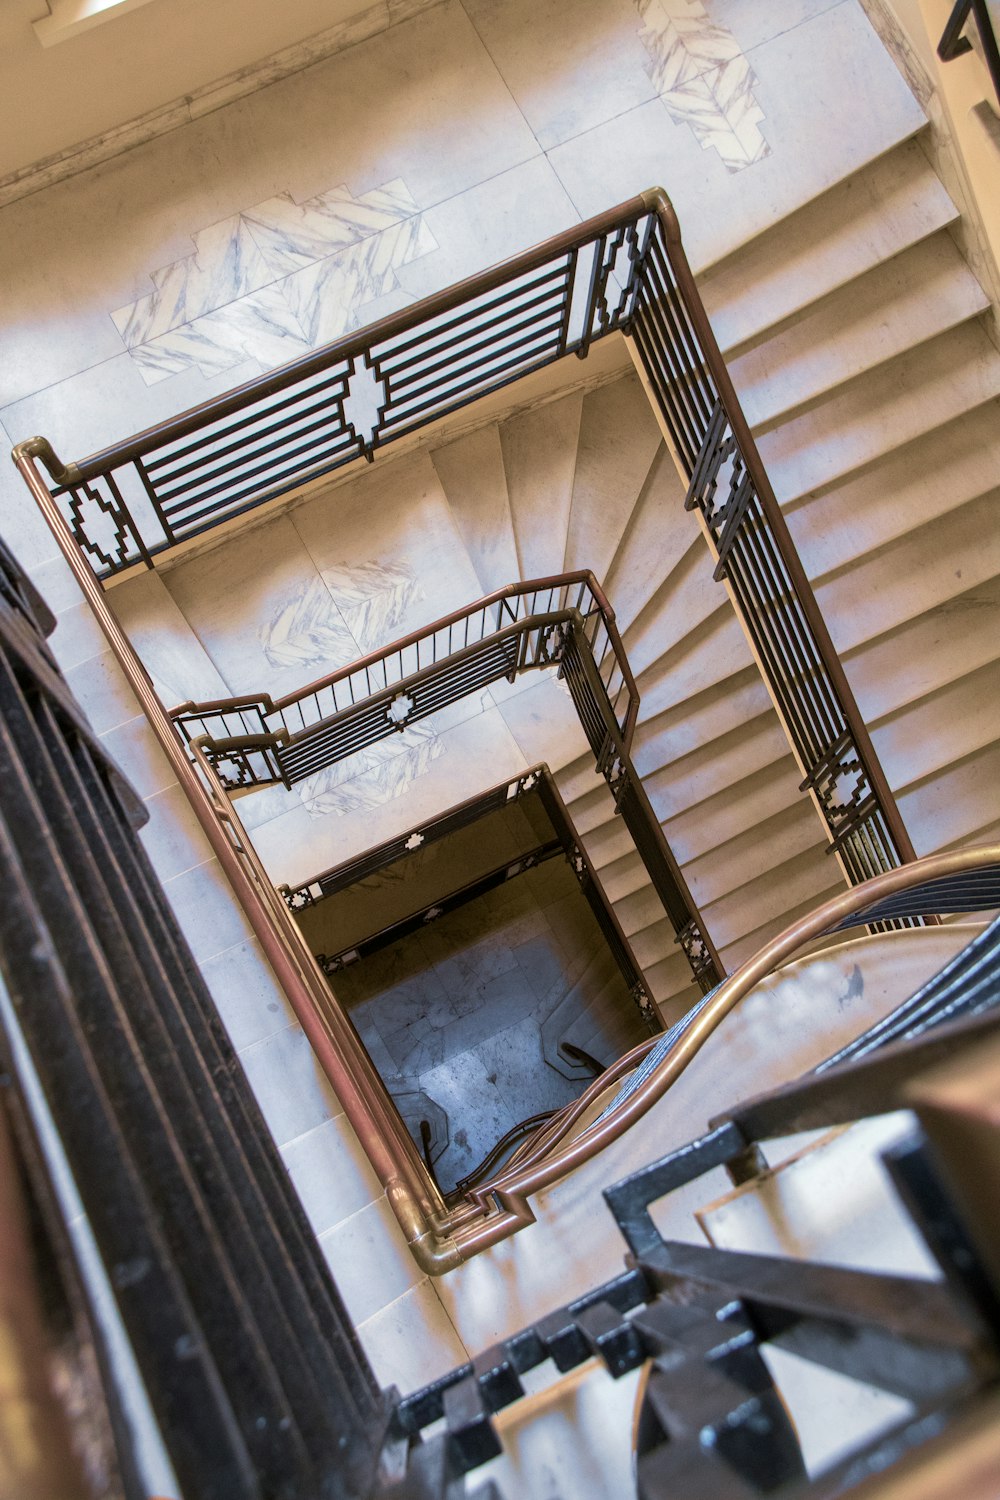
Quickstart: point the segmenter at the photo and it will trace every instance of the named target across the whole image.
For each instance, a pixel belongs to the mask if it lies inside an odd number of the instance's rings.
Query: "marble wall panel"
[[[568,193],[584,217],[656,182],[666,187],[678,211],[688,255],[697,270],[725,254],[793,208],[889,148],[924,122],[923,113],[858,5],[841,3],[765,40],[746,54],[754,75],[753,97],[764,113],[764,130],[773,152],[756,160],[750,170],[730,171],[715,150],[704,150],[686,124],[675,122],[660,96],[550,150],[549,159]],[[712,14],[728,25],[730,10],[712,7]]]
[[[481,592],[475,572],[457,529],[430,457],[422,452],[378,460],[374,466],[298,505],[290,514],[291,521],[342,614],[365,651],[373,650],[475,599]]]

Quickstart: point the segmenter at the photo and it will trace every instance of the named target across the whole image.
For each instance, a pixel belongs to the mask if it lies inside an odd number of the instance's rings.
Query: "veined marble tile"
[[[314,576],[303,580],[299,590],[279,602],[270,617],[258,626],[257,635],[268,663],[275,667],[307,667],[321,664],[331,670],[355,660],[361,652],[340,611],[321,580]]]
[[[744,58],[737,58],[662,94],[663,101],[674,122],[688,124],[704,149],[715,149],[726,166],[733,172],[750,165],[770,154],[770,148],[758,128],[765,115],[753,96],[754,78]]]
[[[715,149],[730,172],[739,170],[769,155],[770,148],[758,128],[764,115],[753,94],[754,77],[735,37],[724,27],[713,22],[701,0],[635,0],[643,23],[640,35],[651,60],[647,70],[674,122],[688,125],[704,149]]]
[[[130,349],[188,321],[243,296],[273,280],[274,276],[241,216],[237,215],[202,230],[194,236],[195,254],[152,272],[153,292],[112,312],[112,320]]]
[[[661,94],[724,63],[741,57],[738,41],[725,28],[712,22],[701,0],[635,0],[643,23],[640,36],[650,56],[649,75]]]
[[[363,652],[370,652],[388,644],[397,636],[411,606],[422,601],[426,596],[411,567],[402,562],[390,564],[371,562],[331,564],[322,570],[322,576],[353,636]]]
[[[395,292],[399,305],[410,299],[397,282],[395,269],[438,248],[436,240],[424,224],[401,179],[356,199],[342,186],[297,205],[286,193],[195,235],[196,253],[153,274],[155,292],[111,314],[146,384],[152,384],[193,366],[209,377],[251,358],[265,367],[288,361],[358,325],[362,308]]]
[[[418,206],[402,179],[398,179],[357,198],[344,183],[297,205],[288,192],[267,200],[241,214],[242,221],[273,274],[284,275],[379,232],[418,213]]]

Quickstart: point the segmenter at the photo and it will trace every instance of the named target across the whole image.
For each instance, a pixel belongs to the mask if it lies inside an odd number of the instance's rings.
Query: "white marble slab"
[[[714,261],[781,216],[919,129],[924,115],[858,6],[842,3],[755,47],[748,55],[754,77],[753,96],[765,116],[761,129],[772,150],[745,170],[731,172],[715,150],[705,150],[687,125],[675,121],[659,97],[550,150],[548,159],[583,217],[658,182],[675,202],[690,259],[696,268]]]
[[[420,1388],[468,1361],[469,1355],[441,1304],[432,1281],[427,1278],[363,1321],[356,1330],[381,1386],[396,1385],[403,1394]]]

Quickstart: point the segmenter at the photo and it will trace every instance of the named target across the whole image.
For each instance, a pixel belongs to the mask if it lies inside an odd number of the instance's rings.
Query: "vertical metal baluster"
[[[596,306],[596,293],[606,246],[606,236],[601,235],[594,243],[594,253],[584,313],[584,321],[582,333],[575,352],[580,359],[586,357],[593,337],[593,325]]]
[[[558,357],[567,354],[579,251],[575,246],[568,254],[563,285],[563,315],[557,347]]]

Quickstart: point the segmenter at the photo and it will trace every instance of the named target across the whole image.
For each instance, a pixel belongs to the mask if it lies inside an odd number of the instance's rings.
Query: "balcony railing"
[[[601,678],[601,691],[626,751],[630,745],[640,701],[609,602],[591,572],[581,571],[507,586],[277,700],[247,695],[177,706],[170,714],[187,740],[206,735],[206,749],[226,785],[243,788],[283,782],[287,787],[490,684],[558,661],[566,627],[576,621]]]
[[[13,458],[77,579],[321,1059],[389,1192],[414,1251],[429,1271],[445,1269],[532,1220],[525,1196],[600,1150],[605,1138],[591,1134],[518,1177],[516,1185],[445,1229],[444,1208],[353,1046],[312,957],[297,944],[294,921],[243,839],[227,794],[201,747],[192,742],[193,765],[127,636],[108,607],[99,577],[119,573],[304,486],[529,374],[616,332],[625,336],[724,582],[747,635],[837,859],[853,884],[880,872],[890,883],[914,851],[741,409],[687,262],[674,209],[658,188],[297,362],[78,463],[64,464],[44,437],[17,444]],[[602,678],[593,658],[571,630],[561,665],[577,706]],[[626,822],[645,809],[641,782],[632,774],[616,781],[614,757],[607,767]],[[670,873],[670,852],[653,817],[645,857]],[[640,1091],[615,1124],[624,1130],[653,1100]],[[611,713],[602,730],[625,743],[629,722]],[[695,956],[703,939],[689,929],[685,947]]]
[[[507,587],[279,700],[245,695],[177,706],[170,715],[188,742],[197,746],[227,791],[243,793],[278,782],[288,787],[500,679],[513,681],[520,672],[556,665],[565,681],[599,773],[604,778],[699,985],[706,992],[723,977],[721,961],[630,759],[629,749],[640,700],[608,600],[590,572],[577,572]]]

